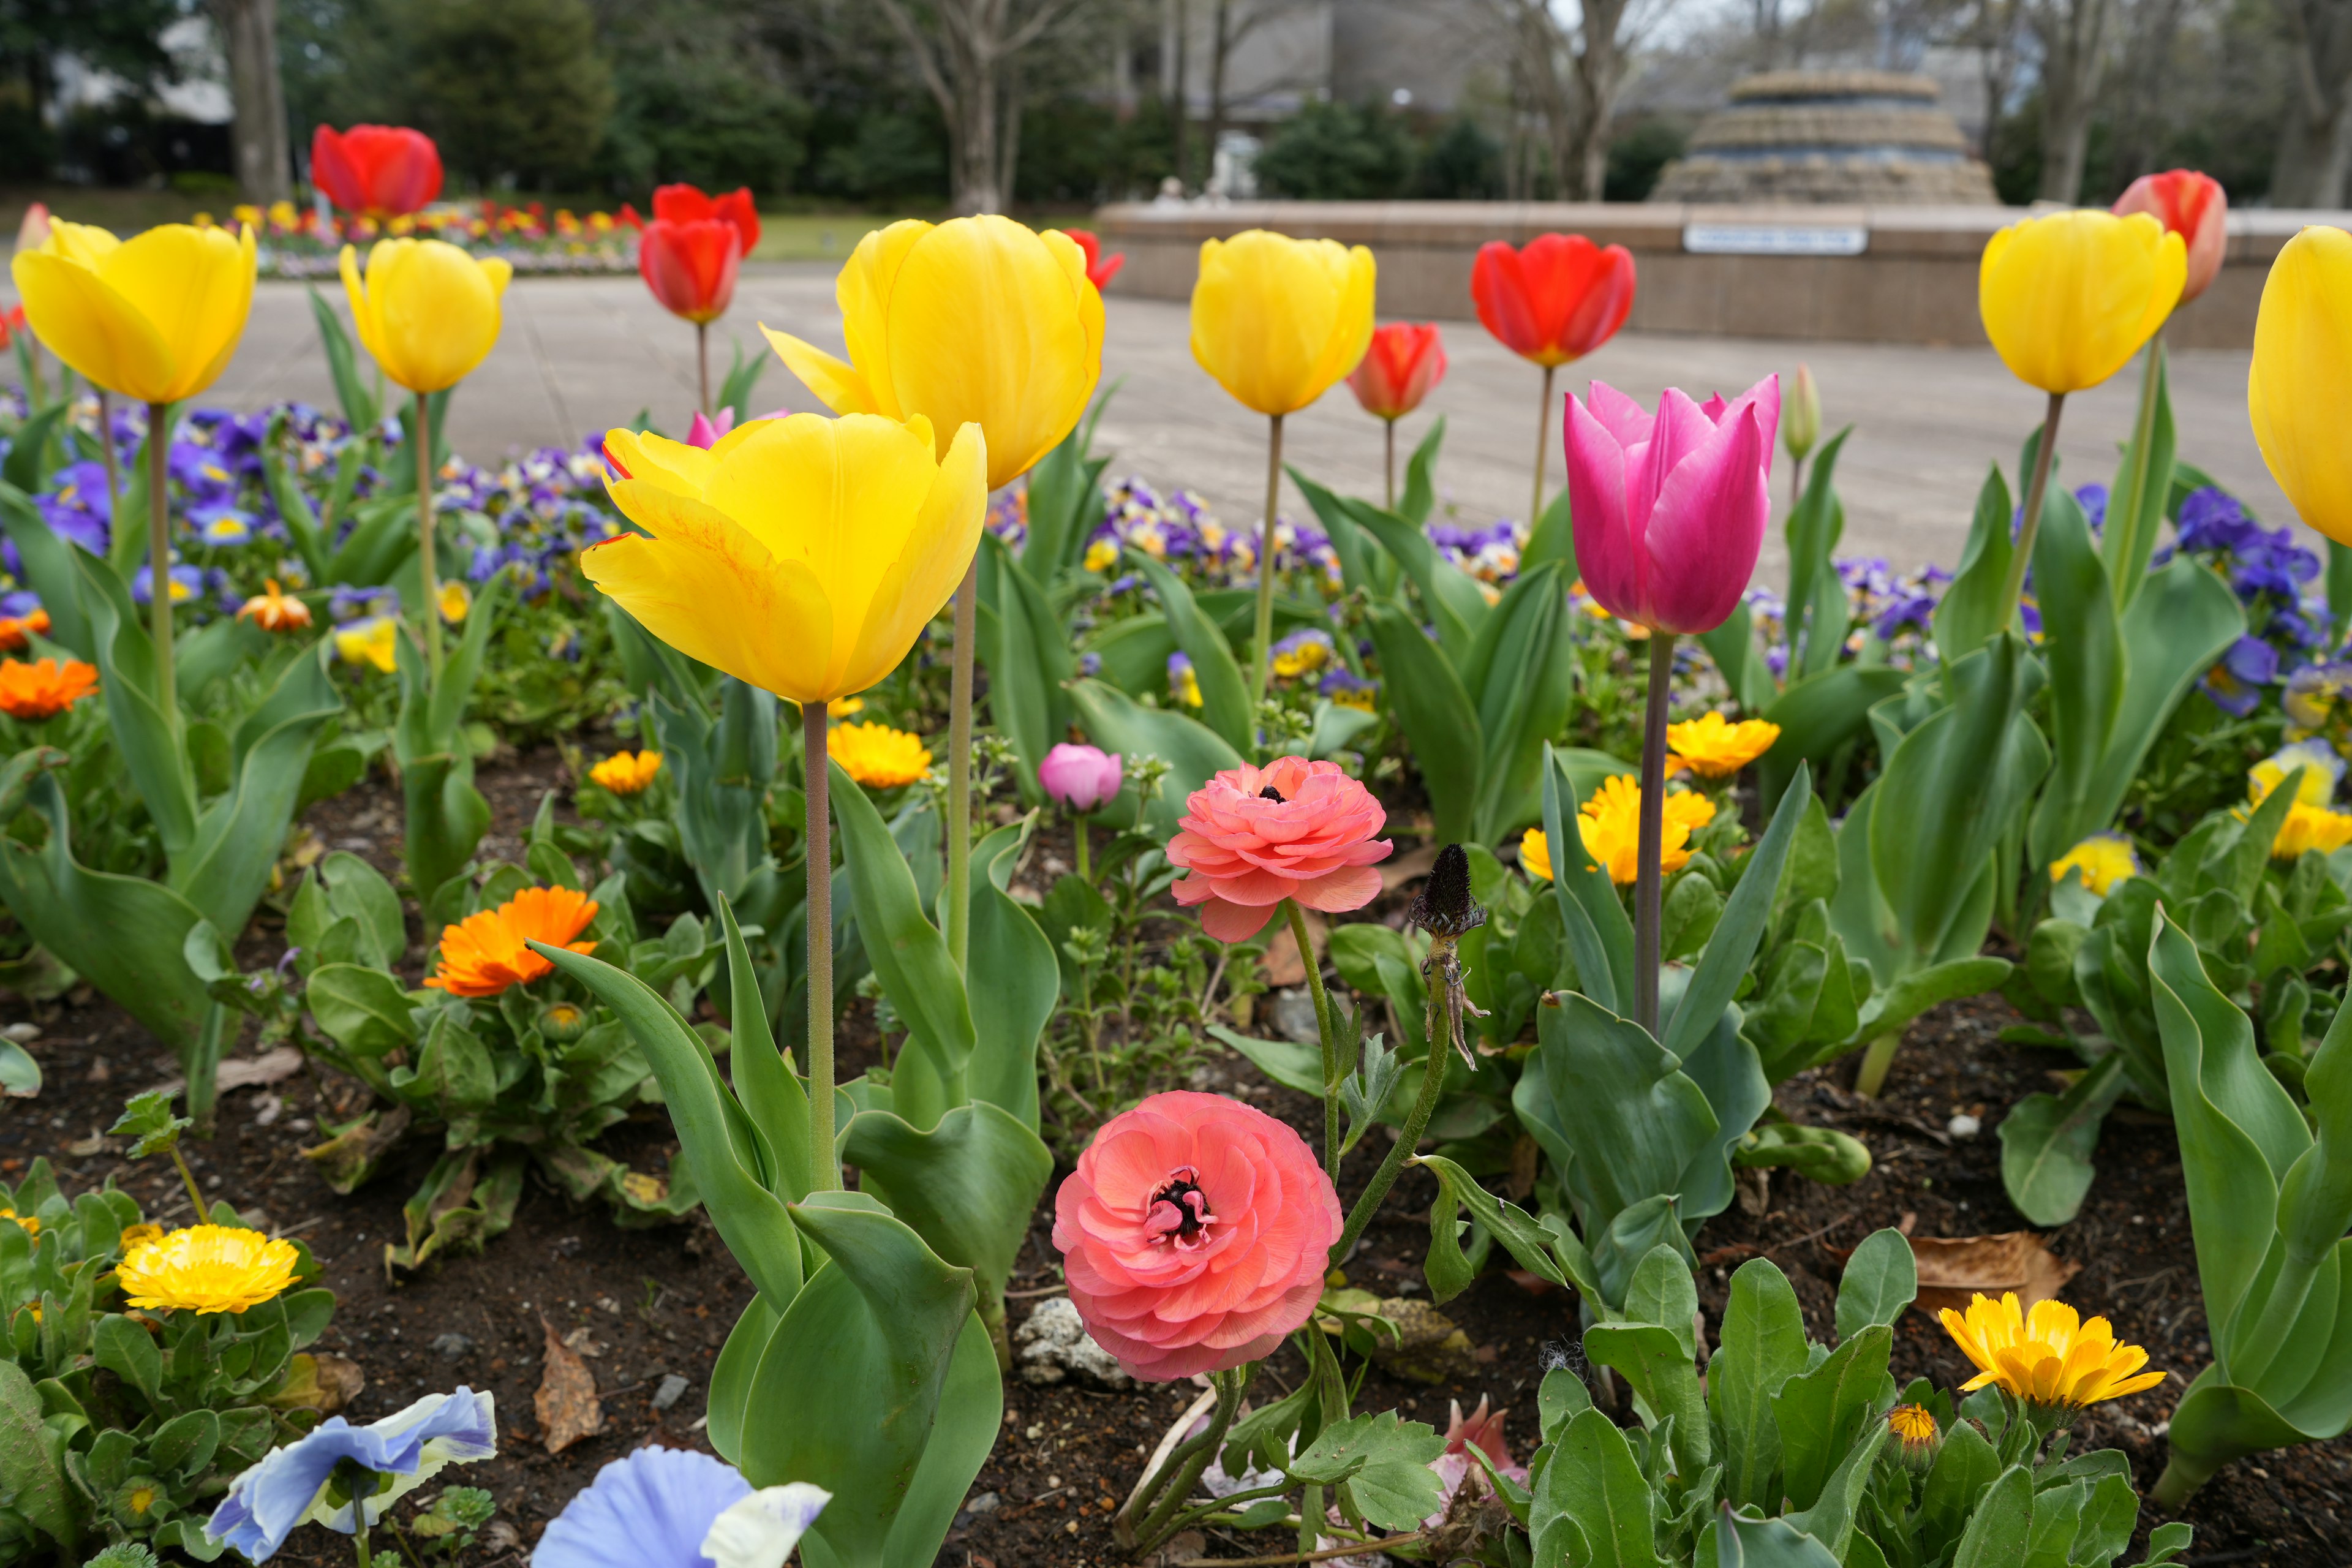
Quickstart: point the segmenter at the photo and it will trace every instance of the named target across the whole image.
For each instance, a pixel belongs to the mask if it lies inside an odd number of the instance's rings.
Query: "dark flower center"
[[[1171,1236],[1180,1242],[1194,1242],[1199,1240],[1206,1226],[1213,1220],[1208,1207],[1208,1200],[1190,1170],[1178,1173],[1154,1194],[1149,1208],[1149,1226],[1156,1236]]]
[[[1276,788],[1270,784],[1261,788],[1257,797],[1279,804],[1286,804],[1286,797]]]

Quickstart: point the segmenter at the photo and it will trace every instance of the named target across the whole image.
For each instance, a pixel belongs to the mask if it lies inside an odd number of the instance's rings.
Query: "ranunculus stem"
[[[1528,526],[1532,531],[1541,520],[1551,428],[1550,410],[1556,367],[1546,364],[1543,370],[1534,464],[1533,491]]]
[[[807,963],[808,987],[808,1057],[812,1168],[810,1191],[829,1191],[840,1187],[840,1167],[835,1150],[833,944],[830,890],[829,776],[825,702],[803,702]]]
[[[697,322],[698,384],[698,405],[700,411],[708,417],[712,414],[709,380],[709,357],[707,322]]]
[[[1218,1395],[1205,1430],[1176,1447],[1114,1521],[1116,1533],[1139,1554],[1150,1552],[1168,1531],[1170,1521],[1189,1498],[1193,1488],[1222,1444],[1236,1414],[1255,1366],[1252,1364],[1208,1374]]]
[[[1655,1037],[1659,1028],[1659,978],[1662,930],[1662,851],[1666,732],[1675,634],[1654,629],[1648,642],[1649,671],[1640,787],[1635,894],[1634,1019]]]
[[[1323,1068],[1325,1119],[1325,1166],[1327,1174],[1337,1184],[1340,1158],[1341,1116],[1338,1088],[1350,1068],[1341,1061],[1331,1005],[1319,970],[1319,962],[1314,952],[1303,910],[1294,898],[1283,900],[1302,964],[1317,1016]]]
[[[976,555],[955,595],[951,658],[947,839],[948,879],[943,923],[950,957],[960,973],[966,970],[968,954],[971,791],[971,742],[976,631],[977,559]]]
[[[180,720],[176,706],[173,624],[170,529],[167,483],[170,438],[168,404],[149,404],[148,447],[151,596],[151,626],[156,670],[156,697],[160,711],[175,731]],[[111,489],[112,439],[110,428],[103,432],[103,444],[109,455],[110,485]],[[102,402],[101,424],[111,425]]]
[[[430,690],[437,691],[442,669],[439,592],[436,564],[436,521],[433,497],[432,440],[427,396],[422,392],[415,394],[415,443],[421,582],[424,600],[423,626]]]
[[[1266,493],[1257,563],[1258,587],[1255,628],[1255,637],[1252,694],[1253,712],[1267,693],[1270,673],[1276,552],[1276,519],[1278,506],[1283,431],[1283,415],[1271,416]]]
[[[1087,814],[1074,812],[1072,816],[1076,872],[1080,881],[1092,886],[1090,861],[1089,826]]]
[[[2026,494],[2022,518],[2002,593],[2000,630],[2008,630],[2017,610],[2035,543],[2058,434],[2064,393],[2052,393],[2037,443],[2034,464]]]
[[[1398,1177],[1406,1160],[1413,1154],[1442,1093],[1454,1044],[1438,1034],[1450,1011],[1438,1004],[1433,987],[1428,1016],[1429,1047],[1421,1088],[1402,1130],[1349,1212],[1343,1232],[1328,1254],[1330,1266],[1337,1268],[1355,1247]],[[1451,954],[1454,939],[1439,937],[1433,940],[1432,960]],[[1448,973],[1443,963],[1433,963],[1429,972],[1433,977]]]

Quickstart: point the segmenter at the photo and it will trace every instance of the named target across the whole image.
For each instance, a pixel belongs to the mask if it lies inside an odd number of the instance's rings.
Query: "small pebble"
[[[965,1511],[971,1514],[983,1514],[993,1511],[1000,1506],[1000,1496],[992,1490],[980,1494],[971,1499],[966,1505]]]
[[[1964,1113],[1952,1116],[1947,1125],[1948,1133],[1956,1138],[1971,1138],[1979,1134],[1982,1124],[1978,1117]]]
[[[652,1406],[657,1410],[667,1410],[677,1405],[690,1385],[687,1377],[675,1373],[670,1373],[664,1376],[652,1399]]]
[[[445,1359],[453,1362],[459,1360],[473,1351],[475,1343],[470,1338],[461,1333],[452,1331],[440,1334],[431,1342],[432,1348]]]

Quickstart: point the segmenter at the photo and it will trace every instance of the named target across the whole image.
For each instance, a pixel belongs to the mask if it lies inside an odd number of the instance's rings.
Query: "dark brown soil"
[[[509,1231],[483,1252],[389,1279],[383,1256],[433,1150],[420,1139],[373,1184],[349,1199],[334,1196],[299,1155],[322,1117],[348,1113],[352,1086],[304,1075],[224,1096],[217,1136],[187,1151],[206,1188],[310,1243],[341,1303],[321,1347],[357,1361],[368,1381],[348,1414],[363,1421],[461,1382],[496,1393],[503,1428],[501,1456],[449,1479],[490,1489],[508,1528],[470,1553],[473,1563],[520,1562],[551,1517],[605,1463],[646,1442],[708,1447],[701,1426],[709,1366],[751,1292],[707,1222],[629,1232],[532,1183]],[[1852,1097],[1850,1063],[1784,1085],[1780,1106],[1796,1121],[1842,1127],[1871,1147],[1875,1168],[1852,1189],[1775,1176],[1759,1213],[1736,1205],[1701,1233],[1701,1300],[1715,1321],[1733,1268],[1757,1254],[1771,1257],[1793,1280],[1816,1338],[1830,1339],[1837,1253],[1907,1215],[1916,1235],[1958,1237],[2024,1228],[2001,1194],[1995,1126],[2016,1099],[2046,1087],[2061,1058],[1997,1041],[2015,1015],[1992,998],[1940,1008],[1914,1028],[1881,1100]],[[2129,1451],[2145,1488],[2165,1458],[2158,1427],[2208,1354],[2179,1162],[2168,1122],[2127,1112],[2111,1121],[2100,1150],[2100,1176],[2079,1219],[2049,1237],[2053,1250],[2083,1266],[2064,1294],[2175,1373],[2166,1384],[2085,1416],[2076,1447],[2113,1445]],[[1198,1393],[1190,1384],[1123,1392],[1010,1381],[1003,1442],[971,1489],[997,1500],[953,1531],[939,1562],[959,1568],[1080,1568],[1117,1561],[1108,1521],[1160,1436]],[[126,1096],[173,1076],[174,1065],[118,1008],[85,995],[0,1015],[38,1023],[44,1094],[0,1108],[0,1173],[17,1181],[33,1156],[47,1155],[69,1194],[114,1179],[159,1218],[183,1217],[187,1205],[167,1163],[130,1164],[100,1136]],[[2329,1568],[2352,1561],[2352,1438],[2258,1457],[2227,1468],[2187,1509],[2199,1535],[2189,1562]],[[1534,1438],[1533,1390],[1549,1356],[1573,1352],[1575,1307],[1564,1294],[1533,1295],[1506,1276],[1499,1250],[1493,1270],[1443,1310],[1469,1337],[1475,1370],[1432,1387],[1373,1370],[1359,1407],[1393,1406],[1443,1426],[1449,1401],[1489,1396],[1512,1412],[1509,1434],[1522,1459]],[[604,1433],[549,1456],[533,1407],[548,1324],[560,1335],[583,1329],[604,1410]],[[1433,1182],[1408,1171],[1349,1268],[1351,1282],[1383,1294],[1417,1293]],[[497,813],[487,854],[515,856],[543,789],[569,784],[560,757],[543,750],[487,766],[481,780]],[[311,814],[322,843],[394,867],[400,820],[397,793],[374,780]],[[1898,1327],[1895,1372],[1956,1385],[1971,1370],[1936,1324],[1915,1311]],[[1307,1129],[1320,1116],[1305,1098],[1267,1085],[1237,1056],[1219,1064],[1226,1088]],[[650,1171],[675,1147],[667,1122],[649,1111],[608,1134],[606,1151]],[[1057,1285],[1045,1203],[1023,1258],[1013,1321]],[[342,1564],[343,1540],[308,1529],[289,1541],[281,1562]],[[1261,1537],[1209,1540],[1212,1557],[1282,1549]],[[1301,1365],[1287,1349],[1265,1369],[1270,1383],[1295,1387]],[[1377,1157],[1370,1145],[1351,1155],[1342,1189],[1354,1192]],[[688,1379],[684,1396],[657,1412],[651,1401],[668,1373]],[[861,1071],[868,1045],[852,1021],[844,1070]],[[1955,1140],[1945,1128],[1959,1111],[1980,1118],[1981,1135]],[[266,917],[251,939],[266,950],[278,940]]]

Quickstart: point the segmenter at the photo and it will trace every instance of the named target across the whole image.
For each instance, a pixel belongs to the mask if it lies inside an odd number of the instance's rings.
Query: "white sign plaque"
[[[1850,257],[1862,255],[1868,247],[1868,229],[1863,226],[1821,226],[1734,223],[1692,223],[1685,226],[1682,240],[1686,252],[1701,254]]]

